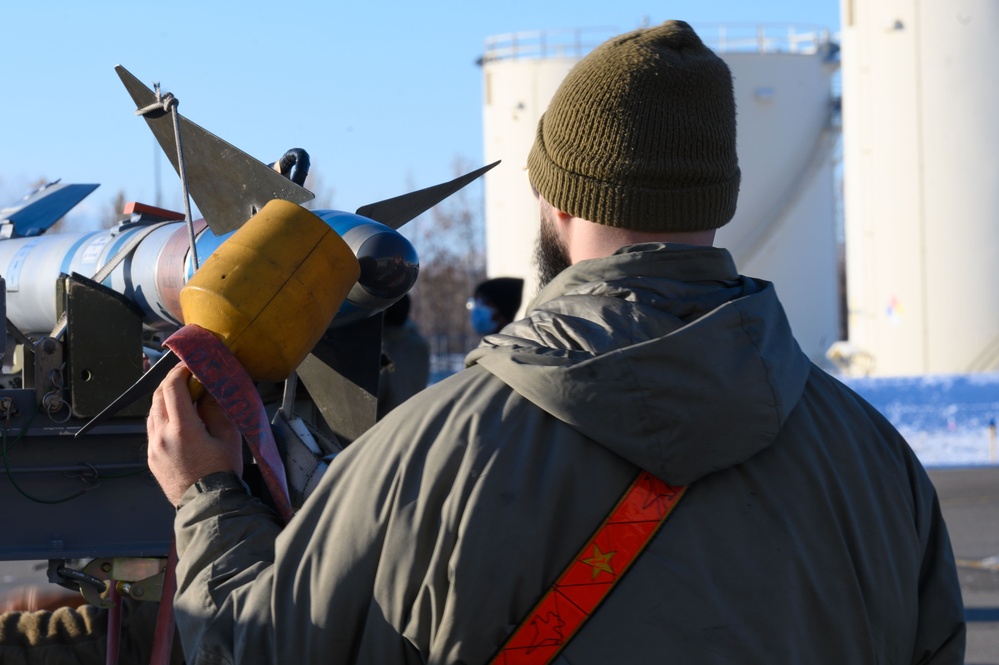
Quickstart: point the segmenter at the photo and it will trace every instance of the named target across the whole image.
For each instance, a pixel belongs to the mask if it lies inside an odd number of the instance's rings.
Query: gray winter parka
[[[613,256],[578,263],[560,275],[533,302],[526,319],[513,323],[468,356],[467,369],[431,387],[397,408],[337,457],[317,490],[286,529],[260,502],[236,490],[186,494],[175,521],[179,548],[177,621],[189,663],[388,663],[484,664],[558,576],[633,480],[640,466],[671,484],[691,485],[675,511],[593,617],[554,662],[567,664],[650,663],[960,664],[964,646],[963,609],[951,548],[932,485],[905,441],[870,405],[808,361],[795,342],[771,284],[739,276],[728,253],[719,249],[649,244],[626,247]]]

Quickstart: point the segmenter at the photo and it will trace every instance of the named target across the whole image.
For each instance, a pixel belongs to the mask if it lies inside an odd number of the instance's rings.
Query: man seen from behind
[[[794,340],[772,284],[739,274],[727,250],[712,247],[715,232],[734,215],[740,179],[736,150],[736,113],[729,70],[685,22],[674,21],[612,38],[581,60],[567,76],[540,122],[527,169],[542,210],[537,257],[544,287],[518,319],[469,354],[465,370],[426,389],[395,409],[336,458],[318,488],[287,527],[243,488],[239,435],[208,405],[192,406],[181,366],[157,390],[149,421],[149,465],[177,510],[178,582],[176,617],[188,663],[491,663],[518,626],[529,626],[537,646],[558,646],[554,662],[578,665],[624,663],[960,664],[966,631],[954,560],[934,489],[907,443],[869,404],[807,360]],[[569,641],[561,612],[531,613],[642,471],[686,493],[625,574],[618,569],[619,547],[599,549],[579,559],[596,581],[614,581],[612,591]]]

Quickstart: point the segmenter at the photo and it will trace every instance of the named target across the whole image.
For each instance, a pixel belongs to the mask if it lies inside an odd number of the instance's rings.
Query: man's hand
[[[215,400],[207,394],[195,405],[192,401],[187,382],[192,372],[181,362],[169,373],[155,392],[147,422],[148,446],[148,465],[172,505],[177,506],[185,492],[199,479],[216,472],[230,471],[242,476],[242,454],[241,435],[229,421]]]

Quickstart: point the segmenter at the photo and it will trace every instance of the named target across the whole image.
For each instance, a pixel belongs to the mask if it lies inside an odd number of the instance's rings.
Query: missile
[[[129,253],[101,282],[106,287],[124,296],[141,310],[144,325],[148,330],[171,331],[184,324],[180,304],[180,290],[194,274],[194,264],[186,225],[169,212],[129,203],[130,218],[114,228],[88,233],[67,233],[0,240],[0,273],[6,278],[7,316],[18,329],[27,334],[48,334],[56,326],[58,305],[55,286],[60,274],[76,273],[88,277],[96,276],[121,250]],[[344,325],[376,314],[400,299],[415,283],[419,269],[418,255],[411,243],[395,229],[355,213],[331,210],[312,211],[346,241],[361,265],[361,275],[333,320],[332,327]],[[200,220],[194,224],[197,229],[195,247],[201,260],[214,252],[234,231],[217,236]]]

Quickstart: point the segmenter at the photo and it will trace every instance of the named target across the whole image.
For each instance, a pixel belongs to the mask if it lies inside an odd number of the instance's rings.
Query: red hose
[[[118,660],[121,634],[121,627],[122,609],[121,598],[118,592],[115,580],[108,579],[106,584],[109,584],[109,590],[108,601],[114,604],[109,608],[108,618],[106,660],[107,665],[116,665]]]
[[[177,557],[175,538],[171,543],[165,570],[160,606],[158,612],[150,665],[168,665],[170,662],[175,626],[173,608],[173,600],[176,589],[176,571]]]

